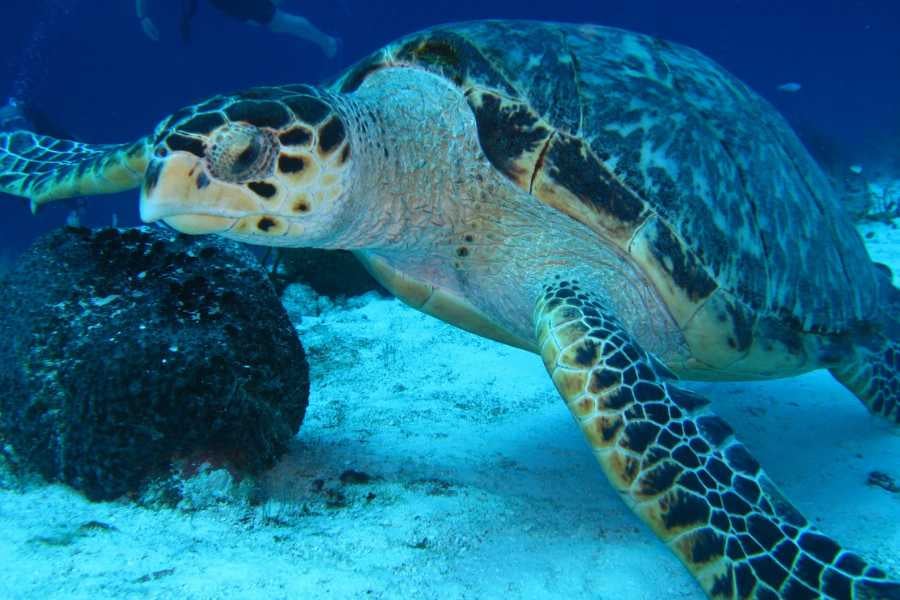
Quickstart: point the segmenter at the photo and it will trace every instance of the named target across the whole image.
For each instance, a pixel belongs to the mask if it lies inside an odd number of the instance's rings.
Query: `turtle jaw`
[[[212,215],[192,214],[184,214],[180,215],[172,215],[161,220],[172,228],[181,233],[192,235],[224,234],[233,228],[236,220]]]
[[[224,185],[210,177],[202,160],[188,153],[173,153],[164,159],[154,159],[148,168],[141,196],[140,207],[141,220],[148,223],[162,221],[179,232],[196,235],[205,234],[225,234],[233,230],[247,216],[264,212],[257,202],[237,186]]]

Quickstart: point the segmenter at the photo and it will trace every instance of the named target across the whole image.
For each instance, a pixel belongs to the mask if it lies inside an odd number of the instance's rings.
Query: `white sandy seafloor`
[[[62,485],[29,484],[23,489],[0,489],[0,598],[259,598],[401,598],[405,599],[566,598],[698,599],[704,597],[687,572],[611,490],[536,356],[472,336],[393,301],[367,295],[336,307],[310,300],[302,285],[290,287],[284,299],[310,357],[312,388],[308,416],[289,454],[261,483],[267,502],[253,507],[229,483],[226,471],[212,471],[193,480],[179,509],[148,510],[126,502],[91,503]],[[900,482],[900,432],[872,416],[824,371],[788,380],[733,384],[697,384],[801,511],[823,530],[887,570],[900,575],[900,494],[866,483],[871,471],[880,471]],[[899,230],[880,223],[862,227],[875,259],[900,267]],[[348,469],[370,476],[347,477]]]

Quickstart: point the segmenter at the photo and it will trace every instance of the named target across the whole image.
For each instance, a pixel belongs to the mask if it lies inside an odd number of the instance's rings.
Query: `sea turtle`
[[[64,197],[141,188],[141,217],[192,234],[212,233],[255,244],[350,249],[389,290],[418,309],[481,335],[538,353],[611,482],[629,505],[690,569],[710,598],[900,598],[900,583],[819,532],[788,502],[704,399],[678,385],[676,377],[700,379],[772,378],[827,367],[875,413],[900,421],[898,362],[897,292],[872,262],[823,175],[778,112],[734,77],[695,50],[643,35],[598,26],[488,20],[436,27],[389,44],[326,86],[286,85],[217,96],[172,114],[148,137],[128,145],[86,145],[18,132],[1,137],[0,188],[31,199],[33,206]]]

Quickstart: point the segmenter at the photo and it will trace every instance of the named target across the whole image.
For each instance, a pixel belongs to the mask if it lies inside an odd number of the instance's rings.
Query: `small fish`
[[[784,92],[793,93],[800,91],[802,88],[802,84],[795,82],[788,82],[777,86],[777,90]]]
[[[862,173],[863,169],[862,165],[858,165],[854,164],[849,167],[849,170],[853,173],[858,175]]]

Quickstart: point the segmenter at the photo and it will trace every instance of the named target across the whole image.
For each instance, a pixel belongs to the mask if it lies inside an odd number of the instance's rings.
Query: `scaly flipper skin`
[[[900,598],[900,582],[889,581],[885,573],[817,531],[781,494],[725,422],[708,410],[706,400],[667,381],[662,367],[636,343],[598,299],[580,289],[576,282],[558,280],[547,286],[535,312],[536,333],[544,363],[592,447],[607,476],[629,505],[692,571],[710,598],[803,599]]]
[[[889,341],[875,350],[859,349],[857,360],[845,366],[832,368],[831,372],[839,381],[859,398],[873,414],[880,415],[900,426],[900,343]]]
[[[148,160],[149,142],[146,138],[131,144],[109,145],[94,145],[42,136],[26,131],[16,131],[0,134],[0,191],[30,199],[32,210],[36,211],[42,204],[53,200],[102,193],[113,193],[138,187],[143,180]]]

